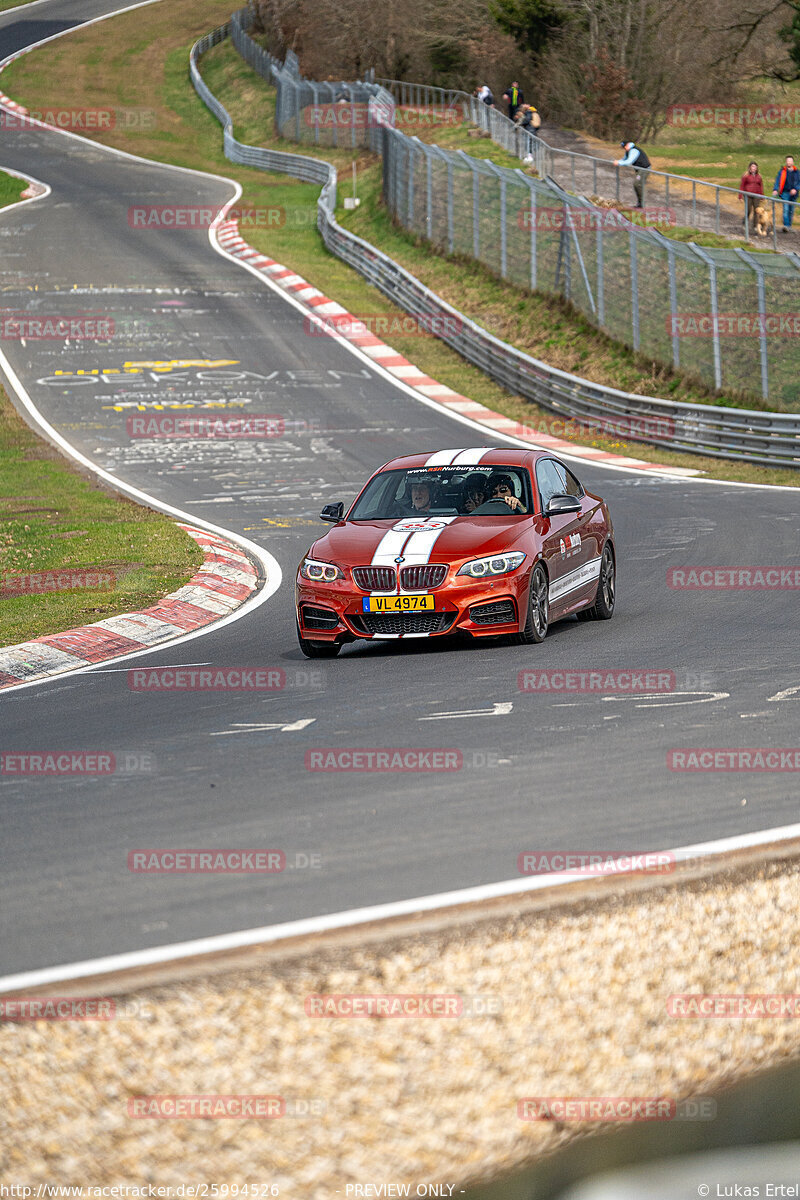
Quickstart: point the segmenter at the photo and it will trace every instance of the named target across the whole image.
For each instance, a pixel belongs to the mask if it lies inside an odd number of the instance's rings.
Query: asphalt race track
[[[657,850],[784,825],[798,820],[797,774],[675,774],[666,767],[670,747],[796,746],[800,687],[796,591],[677,591],[666,586],[670,566],[800,565],[800,520],[796,492],[709,484],[575,465],[582,482],[612,505],[619,559],[618,606],[613,622],[556,625],[540,647],[428,641],[350,645],[335,661],[307,662],[296,647],[292,593],[296,563],[325,526],[316,518],[323,502],[350,499],[373,468],[397,454],[492,441],[419,401],[332,338],[307,334],[302,313],[249,272],[215,252],[205,231],[132,229],[127,214],[132,204],[223,204],[234,195],[229,183],[118,156],[57,132],[0,130],[0,163],[50,184],[50,197],[0,215],[0,306],[37,315],[91,315],[115,322],[108,341],[4,341],[1,347],[43,416],[94,463],[159,500],[256,541],[280,562],[284,583],[265,606],[216,632],[124,662],[1,696],[0,749],[6,752],[95,750],[130,755],[130,771],[107,778],[0,778],[2,974],[513,878],[522,850]],[[169,402],[281,415],[286,436],[263,441],[164,443],[128,437],[126,418]],[[652,699],[520,693],[517,672],[532,667],[659,667],[677,673],[677,692]],[[144,847],[263,847],[284,849],[290,867],[276,875],[143,875],[127,870],[128,851]],[[272,693],[132,692],[128,669],[199,663],[283,668],[288,687]],[[311,773],[304,766],[306,750],[325,747],[459,748],[463,769],[436,773]],[[53,0],[0,17],[0,57],[117,5],[85,0]],[[129,362],[177,365],[116,375]]]

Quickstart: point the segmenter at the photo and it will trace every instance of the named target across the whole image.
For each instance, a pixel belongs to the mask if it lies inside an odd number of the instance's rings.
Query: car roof
[[[427,466],[455,466],[459,467],[514,466],[530,468],[542,457],[553,457],[547,452],[533,449],[525,450],[514,448],[495,448],[478,446],[455,448],[401,456],[387,462],[380,470],[419,468]]]

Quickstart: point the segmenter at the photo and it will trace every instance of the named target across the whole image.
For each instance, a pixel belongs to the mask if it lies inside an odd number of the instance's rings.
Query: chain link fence
[[[483,263],[492,273],[520,287],[564,297],[607,334],[657,362],[669,363],[716,389],[746,391],[793,406],[800,398],[798,339],[800,335],[800,266],[793,256],[758,255],[741,249],[707,249],[667,238],[655,228],[640,228],[614,209],[599,207],[562,189],[552,178],[538,179],[520,169],[502,168],[459,151],[450,152],[390,128],[383,139],[384,200],[399,224],[448,253],[469,256]]]
[[[202,80],[197,65],[200,55],[233,33],[239,13],[231,21],[199,41],[192,49],[189,72],[197,92],[223,125],[225,155],[233,161],[319,183],[318,225],[326,247],[354,268],[396,304],[416,316],[435,319],[444,341],[507,389],[565,417],[595,424],[614,419],[628,426],[630,439],[716,456],[773,465],[800,465],[800,420],[798,416],[673,401],[627,393],[590,382],[558,370],[506,344],[441,300],[404,268],[336,222],[336,171],[329,163],[311,157],[244,145],[235,140],[230,116]],[[405,179],[405,201],[415,212],[420,202],[426,225],[456,247],[462,235],[456,224],[455,164],[439,150],[439,174],[428,181],[426,161],[424,188],[417,196],[413,172],[402,175],[402,162],[391,148],[404,142],[415,143],[391,127],[376,112],[370,134],[384,150],[384,188],[397,190],[397,179]],[[529,249],[527,268],[556,271],[573,294],[590,293],[593,283],[584,257],[577,255],[580,231],[559,229],[556,240],[562,247],[551,246],[543,262]],[[513,258],[515,247],[498,235],[499,221],[490,221],[484,230],[476,220],[479,253],[483,235],[491,239],[492,259],[513,273],[520,268]],[[521,179],[529,194],[543,188],[568,206],[594,207],[564,194],[557,187],[513,171],[506,174]],[[434,207],[433,178],[444,188],[445,206]],[[377,90],[370,100],[385,117],[385,100]],[[474,189],[471,197],[473,218],[481,216],[481,192],[476,210]],[[640,329],[647,326],[651,314],[639,312]],[[499,189],[498,167],[489,174]],[[640,273],[643,268],[637,242],[636,261]],[[630,244],[630,226],[621,235]],[[452,175],[452,206],[447,182]],[[506,208],[509,203],[506,180]]]
[[[433,110],[459,109],[468,120],[490,136],[494,142],[519,159],[531,162],[540,178],[552,177],[565,190],[624,203],[624,196],[634,199],[631,168],[619,167],[611,160],[548,145],[546,129],[536,134],[517,125],[501,111],[464,92],[402,81],[382,78],[376,81],[394,96],[399,105],[423,105]],[[669,215],[669,224],[742,237],[760,244],[752,218],[746,222],[747,204],[746,194],[735,188],[651,168],[642,172],[644,206]],[[772,249],[783,250],[778,238],[785,202],[796,216],[797,203],[767,196],[762,198],[768,212]]]

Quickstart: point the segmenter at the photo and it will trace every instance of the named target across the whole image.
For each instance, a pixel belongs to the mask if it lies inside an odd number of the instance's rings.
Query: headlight
[[[310,581],[331,583],[344,577],[342,570],[337,566],[333,564],[316,560],[306,557],[300,567],[300,575]]]
[[[512,552],[489,557],[473,560],[463,565],[456,574],[461,575],[466,575],[476,578],[499,575],[511,572],[517,569],[525,559],[526,555],[521,552]]]

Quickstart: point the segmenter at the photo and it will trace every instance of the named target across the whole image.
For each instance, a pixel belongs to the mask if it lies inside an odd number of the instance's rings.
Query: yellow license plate
[[[434,609],[434,596],[426,594],[408,594],[408,595],[365,597],[362,602],[364,612],[386,612],[430,610]]]

